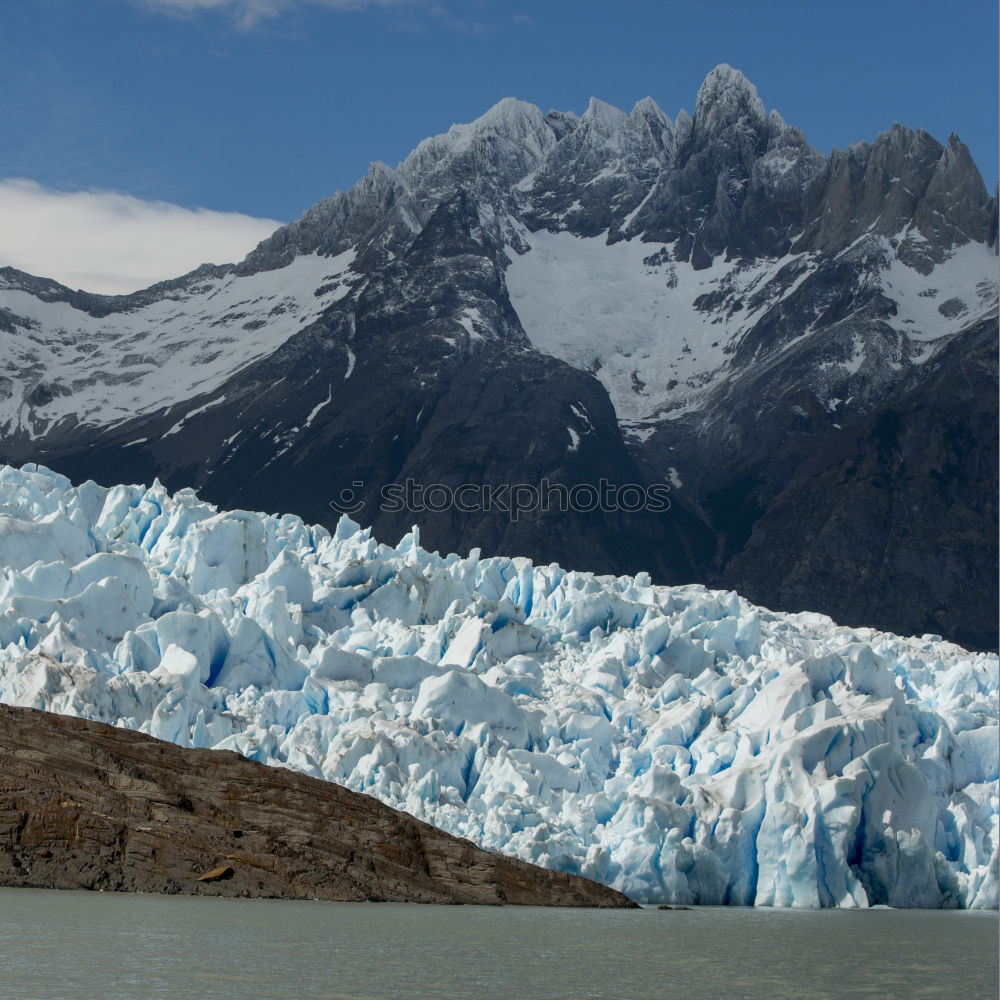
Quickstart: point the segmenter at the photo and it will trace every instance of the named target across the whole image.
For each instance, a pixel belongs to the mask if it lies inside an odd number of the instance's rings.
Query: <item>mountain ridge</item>
[[[379,506],[381,488],[408,476],[455,485],[455,453],[468,446],[506,457],[491,475],[508,482],[596,483],[604,470],[672,485],[673,503],[668,515],[507,519],[502,512],[427,513],[421,524],[432,547],[517,553],[608,572],[649,571],[662,582],[757,580],[756,602],[858,614],[837,601],[855,582],[843,571],[832,581],[817,566],[792,597],[765,572],[747,573],[741,554],[756,524],[758,552],[805,543],[791,522],[765,518],[789,475],[804,484],[818,448],[834,451],[845,426],[873,428],[902,392],[953,396],[945,421],[972,459],[955,474],[984,514],[952,539],[946,521],[905,537],[928,580],[957,545],[969,579],[980,579],[996,546],[990,413],[969,424],[975,398],[952,342],[988,337],[996,312],[996,207],[963,144],[898,126],[826,158],[765,105],[744,75],[723,64],[700,87],[694,113],[671,119],[649,98],[626,113],[594,99],[581,117],[505,98],[474,122],[425,140],[395,168],[376,163],[356,186],[318,203],[234,265],[205,265],[183,278],[115,299],[61,291],[48,281],[0,271],[0,317],[15,347],[0,374],[0,458],[17,463],[36,459],[76,477],[96,474],[108,482],[159,476],[173,488],[191,484],[215,502],[293,511],[332,524],[330,503],[361,480],[365,517],[389,537],[409,527]],[[928,610],[923,584],[904,583],[894,616],[868,622],[901,632],[941,631],[979,649],[997,645],[991,593],[953,595],[943,617]],[[851,489],[892,503],[892,535],[931,495],[915,469],[893,485],[857,482]],[[509,399],[489,433],[462,392],[467,377],[497,384],[480,398]],[[582,429],[579,407],[599,433],[584,437],[587,461],[569,450]],[[947,390],[938,390],[937,358],[948,358]],[[449,430],[431,417],[446,398]],[[884,581],[893,552],[868,574]],[[841,549],[856,551],[850,528],[842,527]],[[45,311],[64,303],[91,318]],[[508,389],[525,386],[523,407]]]

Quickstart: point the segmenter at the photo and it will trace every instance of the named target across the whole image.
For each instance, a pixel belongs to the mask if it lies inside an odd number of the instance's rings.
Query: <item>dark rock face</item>
[[[481,484],[494,500],[494,509],[470,514],[452,507],[439,513],[432,510],[418,514],[422,544],[432,549],[450,549],[458,536],[483,549],[486,554],[531,552],[536,560],[601,573],[639,572],[645,569],[670,582],[689,580],[695,575],[696,547],[711,544],[707,532],[695,514],[678,505],[665,517],[663,511],[631,510],[627,491],[622,490],[620,510],[589,509],[600,495],[602,479],[620,488],[631,483],[644,489],[648,480],[626,448],[606,394],[593,378],[552,358],[534,353],[482,350],[468,360],[436,403],[433,415],[396,479],[398,483],[442,484],[456,491],[465,483]],[[413,513],[381,513],[378,525],[391,537],[402,536],[416,517]],[[531,489],[543,490],[543,483],[550,487],[547,509],[536,509]],[[468,529],[469,517],[476,519],[474,532]],[[480,505],[482,493],[474,493],[473,501]],[[531,423],[541,431],[532,434]]]
[[[735,588],[768,607],[826,612],[845,621],[912,633],[935,632],[977,648],[995,648],[996,459],[996,268],[997,210],[963,144],[897,127],[825,158],[761,101],[743,74],[723,65],[705,79],[692,114],[670,119],[648,98],[628,114],[594,99],[581,118],[506,99],[477,121],[425,141],[395,170],[377,163],[356,187],[321,202],[264,242],[239,265],[204,268],[128,297],[94,296],[7,269],[0,271],[0,335],[12,345],[0,374],[0,460],[42,462],[74,477],[113,482],[161,479],[172,489],[191,485],[219,505],[290,511],[331,526],[344,508],[391,543],[418,522],[430,547],[520,555],[580,568]],[[648,488],[671,482],[669,509],[544,511],[386,509],[382,491],[405,484],[594,486],[602,481]],[[560,311],[538,309],[549,288],[511,289],[527,270],[544,268],[552,246],[570,256],[570,278]],[[350,253],[348,269],[303,283],[295,268]],[[145,405],[143,388],[165,375],[187,386],[166,403]],[[242,342],[286,320],[290,309],[301,309],[299,323],[252,352]],[[578,307],[605,266],[613,279],[594,310]],[[74,350],[87,374],[59,365]],[[80,316],[79,331],[67,328],[65,311],[67,306]],[[560,340],[539,322],[564,325]],[[626,268],[622,248],[641,248]],[[230,287],[232,305],[214,305]]]
[[[746,542],[723,574],[742,595],[783,611],[805,607],[804,598],[815,599],[836,621],[851,625],[876,620],[889,631],[904,632],[914,624],[911,608],[915,595],[924,595],[922,624],[928,632],[947,636],[971,648],[993,644],[998,596],[995,563],[982,552],[984,525],[998,522],[997,493],[988,487],[1000,477],[995,399],[997,379],[995,328],[988,322],[948,349],[962,356],[939,358],[926,383],[898,393],[877,410],[825,436],[824,447],[817,449],[814,437],[790,439],[774,464],[788,468],[787,480],[767,484],[753,500],[764,510]],[[841,585],[853,575],[854,587]]]
[[[518,860],[489,853],[365,796],[282,768],[269,768],[230,752],[184,749],[134,732],[84,720],[0,704],[0,885],[331,900],[634,907],[624,895],[579,877],[545,870]]]

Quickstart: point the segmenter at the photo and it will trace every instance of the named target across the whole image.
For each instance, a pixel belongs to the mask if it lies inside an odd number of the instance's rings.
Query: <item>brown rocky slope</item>
[[[519,860],[489,853],[366,796],[286,769],[264,766],[227,751],[184,749],[135,732],[84,720],[0,704],[0,885],[355,901],[380,901],[616,907],[635,906],[624,895],[580,877],[549,871]]]

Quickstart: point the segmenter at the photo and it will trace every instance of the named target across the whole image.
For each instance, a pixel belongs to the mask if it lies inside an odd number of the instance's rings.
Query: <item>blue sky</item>
[[[582,112],[591,94],[626,108],[650,94],[669,115],[693,106],[696,89],[709,69],[725,60],[746,72],[767,104],[801,127],[821,151],[871,137],[897,120],[945,139],[953,129],[968,143],[990,189],[997,179],[997,15],[994,0],[875,0],[820,3],[813,0],[516,0],[7,0],[0,37],[1,178],[27,178],[48,191],[102,190],[184,206],[289,221],[318,199],[355,182],[373,159],[396,164],[421,138],[477,116],[502,96],[516,96],[540,105]]]

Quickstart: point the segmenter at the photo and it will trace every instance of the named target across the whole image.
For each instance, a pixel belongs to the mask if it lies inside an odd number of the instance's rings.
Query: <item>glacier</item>
[[[441,555],[421,549],[417,528],[392,548],[345,517],[332,533],[294,517],[218,510],[187,489],[170,496],[163,487],[77,485],[40,465],[0,466],[0,701],[131,727],[185,746],[218,747],[346,785],[494,850],[605,882],[641,901],[797,907],[891,906],[993,908],[998,906],[998,657],[971,652],[931,635],[906,638],[866,628],[844,628],[822,615],[772,613],[728,592],[651,585],[648,577],[602,577],[518,558]]]

